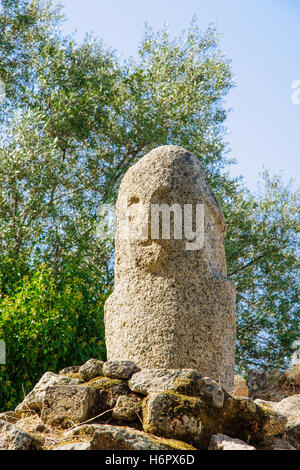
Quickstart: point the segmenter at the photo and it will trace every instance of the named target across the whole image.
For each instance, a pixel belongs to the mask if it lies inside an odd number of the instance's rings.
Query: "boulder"
[[[198,396],[199,392],[199,388],[198,384],[200,379],[202,379],[202,375],[197,370],[189,369],[145,369],[133,375],[133,376],[128,383],[129,388],[134,392],[146,395],[152,392],[165,391],[169,390],[190,396]]]
[[[268,408],[263,408],[250,399],[233,397],[225,392],[223,408],[217,408],[202,398],[189,397],[168,391],[164,392],[150,393],[144,401],[143,408],[143,415],[144,431],[166,437],[183,440],[204,450],[208,447],[212,434],[225,434],[233,438],[238,437],[245,441],[250,437],[253,443],[261,441],[268,436],[273,436],[285,432],[287,419]]]
[[[97,407],[98,403],[98,392],[96,389],[85,386],[80,386],[61,385],[54,387],[49,387],[46,391],[45,397],[41,414],[41,418],[45,423],[54,427],[58,427],[67,428],[79,423],[86,421],[96,415],[98,411]]]
[[[104,363],[103,368],[103,372],[104,376],[114,379],[121,379],[126,380],[130,379],[131,376],[140,370],[133,362],[127,361],[108,361]]]
[[[239,439],[234,439],[222,434],[217,434],[212,436],[208,449],[209,450],[245,450],[249,451],[256,450],[255,447],[249,445],[243,441]]]
[[[91,380],[97,377],[103,376],[103,366],[104,362],[93,358],[89,360],[79,368],[79,373],[83,378],[86,382]]]
[[[46,372],[34,388],[24,399],[16,408],[16,412],[19,413],[30,411],[40,412],[43,406],[45,398],[46,392],[48,388],[60,385],[76,385],[80,383],[80,380],[77,379],[55,374],[51,372]]]
[[[198,447],[202,441],[202,434],[203,428],[201,416],[202,402],[199,398],[189,397],[170,392],[151,392],[148,396],[143,405],[143,427],[145,432],[161,436],[182,440]]]
[[[294,395],[286,398],[281,401],[274,406],[273,407],[274,410],[282,415],[287,417],[287,436],[291,437],[297,441],[300,446],[300,394],[297,395]]]
[[[257,446],[257,450],[296,450],[286,439],[278,438],[274,438],[270,437],[272,438],[267,438],[263,441]]]
[[[137,421],[141,419],[142,409],[142,401],[140,398],[136,397],[121,396],[117,398],[117,402],[112,412],[113,418],[120,421],[133,422]]]
[[[295,379],[295,376],[291,375],[289,371],[286,373],[276,369],[269,369],[265,370],[250,370],[247,377],[247,385],[249,389],[249,396],[254,399],[260,399],[267,401],[278,402],[291,395],[300,394],[300,386]]]
[[[224,394],[221,386],[214,381],[207,377],[203,378],[198,371],[191,369],[148,369],[135,374],[129,382],[129,387],[132,391],[146,395],[152,392],[165,391],[171,391],[176,392],[182,395],[200,397],[209,402],[216,407],[223,407]]]
[[[207,377],[198,380],[198,389],[199,391],[197,396],[201,397],[204,401],[210,404],[216,408],[222,408],[224,403],[224,392],[221,386],[211,379]]]
[[[259,399],[254,401],[261,406],[268,407],[274,411],[286,417],[287,419],[287,437],[293,439],[293,442],[297,442],[300,448],[300,394],[296,395],[293,395],[284,399],[279,402],[264,401]]]
[[[36,438],[25,432],[21,429],[14,425],[5,421],[0,421],[0,450],[40,450],[41,446],[40,442]]]
[[[99,413],[106,410],[114,408],[117,402],[119,396],[129,395],[130,391],[128,387],[127,382],[123,380],[113,379],[106,377],[102,377],[93,379],[82,386],[87,386],[94,389],[98,392],[97,408]]]
[[[195,448],[183,442],[176,440],[162,438],[127,427],[104,425],[85,425],[74,429],[71,434],[74,436],[81,436],[90,437],[90,449],[93,450],[196,450]]]

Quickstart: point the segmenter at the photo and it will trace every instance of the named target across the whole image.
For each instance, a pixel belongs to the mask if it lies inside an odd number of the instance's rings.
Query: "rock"
[[[87,425],[76,428],[72,431],[73,436],[87,436],[91,437],[90,444],[90,449],[93,450],[196,450],[195,448],[183,442],[177,440],[160,438],[128,427],[124,427],[107,425]]]
[[[46,372],[34,388],[16,408],[16,412],[19,413],[25,412],[33,410],[37,412],[41,411],[44,402],[46,391],[49,387],[53,387],[59,385],[76,385],[80,383],[79,379],[58,375],[51,372]]]
[[[17,422],[20,416],[19,414],[13,411],[7,411],[9,412],[0,413],[0,421],[4,421],[8,423],[12,423],[13,424]]]
[[[34,437],[20,429],[15,425],[4,421],[0,421],[0,450],[40,450],[41,446],[40,442]]]
[[[202,404],[201,400],[194,397],[189,397],[170,392],[151,392],[148,396],[143,405],[143,427],[145,432],[161,436],[182,440],[198,447],[201,442],[202,429],[201,412]]]
[[[221,386],[214,381],[207,377],[203,378],[198,381],[199,392],[199,396],[204,400],[209,403],[213,406],[217,408],[222,408],[224,403],[224,393]]]
[[[122,380],[115,379],[111,379],[107,377],[102,377],[91,380],[84,385],[94,389],[98,391],[97,409],[99,413],[106,410],[114,408],[117,402],[119,396],[129,395],[130,391],[126,382]]]
[[[91,380],[97,377],[103,376],[103,366],[104,362],[96,359],[89,359],[85,364],[80,367],[78,372],[82,375],[83,378],[86,382]]]
[[[274,406],[274,410],[279,413],[287,417],[287,436],[291,437],[297,441],[300,446],[300,394],[298,395],[291,396],[284,399]]]
[[[133,375],[133,376],[128,383],[129,388],[134,392],[146,395],[151,392],[171,390],[169,391],[175,391],[186,395],[197,396],[199,393],[198,381],[203,377],[198,371],[190,369],[145,369]]]
[[[44,402],[41,414],[42,420],[47,424],[56,427],[66,428],[85,421],[91,418],[97,414],[98,397],[99,395],[96,389],[85,386],[79,386],[59,385],[61,386],[49,387],[46,391]]]
[[[79,372],[80,366],[69,366],[71,367],[67,367],[63,369],[59,372],[59,375],[76,374]]]
[[[183,395],[190,396],[201,397],[210,402],[217,407],[223,407],[224,394],[221,386],[209,378],[202,378],[201,374],[198,371],[190,369],[147,369],[135,374],[129,382],[129,387],[132,391],[146,395],[152,392],[165,391],[172,391]]]
[[[225,434],[231,437],[246,440],[250,437],[254,443],[261,441],[268,436],[273,436],[285,432],[287,419],[271,410],[260,406],[250,399],[246,398],[235,398],[225,392],[223,408],[217,408],[203,398],[189,397],[168,391],[166,392],[150,393],[143,403],[143,423],[145,431],[154,434],[182,440],[202,449],[207,448],[213,434]]]
[[[51,449],[51,450],[66,451],[73,450],[78,451],[87,450],[91,450],[90,448],[90,444],[91,443],[83,441],[85,442],[76,442],[63,444],[59,444]]]
[[[209,450],[245,450],[249,451],[256,450],[254,447],[249,445],[243,441],[239,439],[234,439],[222,434],[217,434],[212,436],[208,449]]]
[[[142,400],[136,397],[135,398],[126,396],[121,396],[117,398],[117,402],[112,412],[113,418],[117,420],[131,422],[137,421],[141,419],[142,409]]]
[[[114,379],[122,379],[126,380],[130,379],[131,376],[140,370],[133,362],[127,361],[108,361],[104,363],[103,368],[103,374],[107,377]]]
[[[246,380],[241,377],[242,376],[236,375],[234,377],[234,388],[232,392],[230,393],[235,396],[246,397],[246,399],[249,395],[249,391],[246,382]]]
[[[249,395],[254,399],[260,399],[267,401],[278,402],[292,395],[300,394],[300,385],[295,381],[296,377],[290,374],[290,370],[286,373],[280,371],[276,369],[268,369],[263,371],[259,370],[250,370],[247,377],[247,385],[249,389]]]
[[[117,227],[115,251],[115,290],[105,303],[105,324],[107,353],[109,361],[119,361],[125,358],[141,368],[195,369],[221,384],[229,391],[233,389],[235,358],[235,289],[233,284],[226,276],[226,263],[224,246],[225,222],[220,205],[206,181],[204,172],[198,159],[185,149],[173,146],[164,146],[153,150],[128,170],[121,183],[117,205]],[[151,223],[146,218],[151,209],[163,209],[162,205],[175,214],[176,228],[172,222],[171,239],[162,238],[161,234],[151,233],[150,226],[158,225],[153,212]],[[204,247],[202,243],[202,217],[189,217],[188,210],[194,208],[194,213],[204,205]],[[197,228],[197,236],[188,234],[193,218]],[[136,234],[135,240],[126,233],[128,221]],[[185,220],[183,238],[182,233],[181,220]],[[165,215],[170,220],[170,213]]]
[[[276,410],[269,409],[264,406],[258,405],[258,408],[256,412],[258,416],[258,421],[262,424],[261,429],[258,433],[254,433],[258,439],[255,440],[260,440],[259,438],[263,436],[267,437],[270,436],[275,436],[283,433],[286,431],[287,419],[284,415],[279,414]]]
[[[260,400],[258,399],[254,401],[262,406],[268,407],[287,418],[287,436],[297,442],[300,448],[300,394],[288,397],[284,399],[279,402],[273,402]]]
[[[267,438],[262,442],[258,444],[257,449],[259,450],[296,450],[287,440],[280,438]]]

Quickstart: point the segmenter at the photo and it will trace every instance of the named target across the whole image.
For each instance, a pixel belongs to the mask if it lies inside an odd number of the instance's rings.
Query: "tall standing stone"
[[[226,229],[223,214],[218,201],[207,182],[199,160],[189,152],[176,146],[164,146],[153,150],[127,171],[121,183],[117,205],[117,226],[115,256],[115,290],[105,303],[105,323],[108,360],[131,360],[141,368],[185,368],[198,369],[202,374],[220,382],[228,390],[233,389],[235,357],[235,288],[227,276],[224,243]],[[172,206],[176,204],[183,208],[191,203],[194,209],[193,226],[195,230],[195,213],[197,205],[204,205],[204,245],[196,249],[186,238],[178,239],[174,226],[171,232],[171,239],[163,239],[160,232],[159,239],[153,239],[151,231],[151,208],[152,204]],[[136,226],[140,236],[130,237],[124,228],[129,220],[131,227]]]

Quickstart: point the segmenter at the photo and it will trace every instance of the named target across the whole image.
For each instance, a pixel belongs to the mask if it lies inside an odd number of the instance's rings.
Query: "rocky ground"
[[[166,369],[139,370],[132,362],[104,362],[92,358],[81,367],[74,366],[63,370],[58,375],[48,371],[14,411],[0,414],[0,450],[236,450],[300,450],[300,394],[299,385],[295,380],[293,388],[283,387],[279,379],[273,387],[278,392],[266,396],[266,389],[260,387],[263,381],[266,388],[270,376],[254,381],[253,374],[248,384],[240,377],[235,377],[235,390],[230,394],[214,381],[191,369],[174,370]]]

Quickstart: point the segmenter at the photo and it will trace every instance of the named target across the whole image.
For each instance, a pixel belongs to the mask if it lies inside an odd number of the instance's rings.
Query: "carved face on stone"
[[[211,225],[210,218],[219,219],[217,223],[221,224],[222,244],[224,236],[224,225],[223,216],[216,200],[206,181],[203,171],[199,162],[192,154],[176,147],[167,146],[160,148],[159,158],[156,158],[156,151],[151,152],[128,171],[123,180],[120,188],[117,208],[116,264],[124,262],[128,265],[150,272],[163,272],[165,267],[172,261],[182,257],[193,260],[203,248],[187,250],[185,245],[193,239],[187,238],[185,230],[185,222],[186,206],[192,206],[191,228],[194,233],[197,229],[196,206],[204,205],[210,210],[206,212],[207,226]],[[160,157],[165,150],[165,158]]]
[[[174,204],[178,204],[171,186],[164,182],[156,188],[152,183],[151,179],[144,182],[134,178],[130,183],[130,191],[120,202],[122,215],[120,219],[120,234],[123,226],[126,230],[124,241],[127,237],[129,254],[135,261],[136,266],[142,269],[152,272],[158,272],[171,256],[173,258],[180,255],[184,249],[184,239],[174,239],[174,222],[176,218],[174,212],[170,209],[169,216],[170,237],[164,238],[162,232],[162,226],[163,218],[161,214],[157,213],[156,222],[157,236],[153,233],[154,215],[151,210],[154,204],[161,208],[165,205],[171,208]]]

